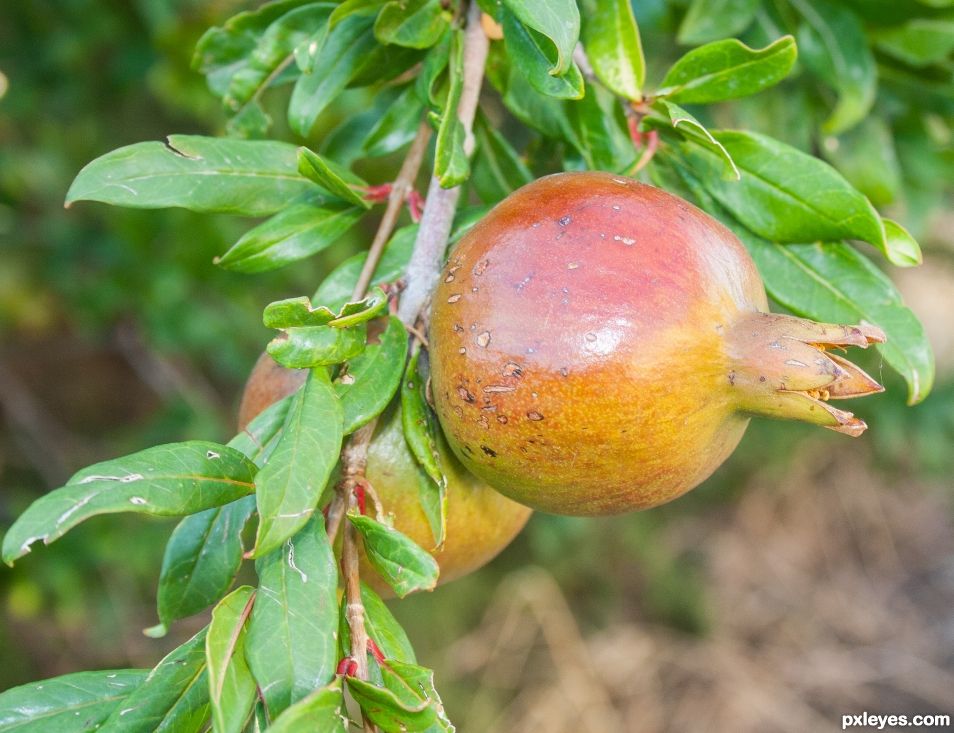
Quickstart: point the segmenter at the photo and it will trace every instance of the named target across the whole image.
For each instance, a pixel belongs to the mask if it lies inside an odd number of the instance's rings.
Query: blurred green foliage
[[[367,242],[368,229],[357,229],[316,259],[251,278],[215,268],[211,262],[246,229],[239,220],[172,209],[146,212],[84,204],[65,211],[61,205],[69,183],[84,163],[120,145],[176,133],[222,133],[226,123],[219,104],[189,65],[195,43],[206,28],[255,3],[233,0],[194,0],[87,3],[76,0],[29,0],[0,6],[0,406],[0,526],[6,526],[59,475],[96,460],[172,439],[228,437],[240,384],[269,335],[261,323],[261,308],[270,300],[310,291],[331,266]],[[512,548],[485,571],[454,585],[454,614],[445,613],[446,592],[413,597],[397,609],[425,659],[476,622],[497,578],[528,560],[545,565],[558,577],[584,623],[599,625],[615,615],[636,613],[692,633],[706,632],[706,608],[693,555],[672,553],[664,541],[667,519],[675,514],[715,512],[754,470],[785,472],[796,439],[811,429],[762,422],[706,487],[679,502],[644,514],[595,521],[537,515]],[[837,135],[823,129],[839,91],[806,58],[791,79],[759,96],[699,113],[701,121],[764,131],[803,149],[818,151],[879,205],[893,205],[933,258],[950,261],[953,243],[932,239],[931,221],[950,202],[952,101],[950,48],[936,59],[912,58],[893,31],[918,15],[943,14],[912,3],[853,3],[873,47],[879,86],[871,115]],[[138,633],[154,621],[154,586],[170,522],[125,517],[96,520],[42,553],[45,560],[0,573],[0,688],[81,668],[152,665],[161,647]],[[885,471],[946,476],[954,467],[954,381],[942,371],[934,394],[917,408],[904,407],[904,385],[884,370],[889,393],[865,403],[864,414],[878,428],[868,433]],[[648,63],[647,78],[657,79],[684,50],[675,44],[685,24],[687,2],[652,0],[635,4]],[[348,92],[309,137],[313,146],[346,163],[360,126],[337,127],[360,109],[387,104],[360,91]],[[800,24],[787,4],[766,2],[739,36],[758,47]],[[372,183],[389,180],[396,162],[386,157],[357,168]],[[545,171],[552,149],[531,150],[533,172]],[[282,109],[285,102],[265,97],[265,105]],[[876,357],[867,367],[880,373]]]

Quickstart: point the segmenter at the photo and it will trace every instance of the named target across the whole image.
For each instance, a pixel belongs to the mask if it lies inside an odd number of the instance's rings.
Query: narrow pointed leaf
[[[342,439],[342,414],[340,404],[324,369],[319,368],[311,371],[305,385],[294,397],[288,413],[281,438],[269,461],[256,478],[256,492],[259,520],[255,557],[264,557],[278,548],[308,522],[337,461]]]
[[[213,726],[214,733],[241,733],[252,711],[256,698],[256,684],[245,658],[247,623],[255,596],[255,590],[249,586],[241,586],[223,599],[214,609],[205,642],[205,648]]]
[[[413,648],[405,632],[381,598],[370,586],[362,582],[361,590],[363,603],[365,610],[365,621],[368,634],[377,644],[387,659],[414,664],[416,660]]]
[[[0,694],[0,733],[45,733],[52,731],[59,733],[83,733],[97,729],[109,716],[147,677],[149,670],[130,670],[124,669],[74,673],[9,689]]]
[[[137,208],[181,207],[200,212],[220,212],[253,216],[268,215],[284,209],[293,198],[317,191],[316,186],[298,173],[296,146],[280,142],[239,140],[188,135],[170,135],[166,142],[143,142],[120,148],[95,159],[80,171],[67,193],[66,204],[86,200]]]
[[[362,144],[362,148],[368,157],[378,157],[395,152],[411,142],[414,138],[423,115],[424,107],[417,94],[414,84],[409,84],[373,127]]]
[[[3,560],[9,564],[30,551],[30,545],[39,540],[49,544],[83,521],[97,515],[129,511],[164,516],[181,516],[228,503],[253,492],[256,467],[243,454],[226,446],[204,441],[195,441],[154,447],[125,457],[93,465],[75,474],[65,486],[49,493],[32,504],[7,532],[3,542]]]
[[[404,597],[410,593],[421,590],[431,590],[436,586],[439,570],[436,560],[404,534],[367,516],[349,514],[348,518],[362,536],[366,555],[372,566],[391,587],[399,597]]]
[[[368,345],[363,353],[347,362],[347,370],[334,381],[334,388],[341,403],[343,414],[343,431],[345,435],[351,434],[381,413],[392,399],[401,382],[407,351],[407,333],[397,316],[390,316],[386,330],[381,335],[378,343]]]
[[[323,733],[347,733],[346,719],[342,715],[344,702],[341,681],[336,679],[326,686],[314,691],[282,712],[268,728],[269,733],[300,733],[307,730],[319,731]]]
[[[215,263],[232,271],[247,273],[263,272],[281,267],[313,255],[333,244],[359,221],[364,213],[364,208],[331,204],[320,206],[309,203],[293,204],[247,232],[223,255]]]
[[[388,297],[380,287],[374,286],[366,297],[359,300],[346,303],[339,308],[331,309],[323,305],[313,306],[311,300],[305,296],[273,302],[266,307],[263,316],[263,323],[267,328],[282,329],[301,327],[314,327],[326,325],[337,328],[351,327],[370,320],[381,314],[387,307]]]
[[[454,727],[447,718],[440,700],[434,687],[432,671],[416,665],[390,660],[380,667],[383,681],[381,686],[351,677],[346,678],[352,695],[372,722],[387,731],[453,731]]]
[[[450,188],[459,184],[466,180],[470,172],[468,159],[465,149],[465,132],[458,116],[458,106],[462,90],[463,78],[463,31],[457,31],[453,37],[448,68],[449,89],[446,101],[442,111],[435,144],[435,174],[444,188]]]
[[[678,30],[678,42],[693,45],[718,40],[741,33],[752,23],[759,5],[759,0],[693,0]]]
[[[572,56],[579,39],[580,29],[580,14],[575,0],[548,0],[542,3],[535,0],[503,0],[503,6],[519,20],[521,24],[545,37],[552,46],[555,56],[546,73],[553,75],[565,74],[573,65]]]
[[[645,62],[638,28],[630,0],[589,0],[584,6],[583,43],[596,76],[610,91],[629,100],[640,101],[645,77]]]
[[[205,654],[205,639],[207,630],[203,629],[188,641],[168,654],[149,674],[145,681],[117,707],[101,728],[99,733],[198,733],[205,729],[209,714],[209,695]]]
[[[709,131],[693,116],[677,105],[663,98],[659,103],[666,111],[669,116],[672,126],[680,132],[686,139],[704,147],[715,153],[723,159],[724,165],[723,177],[739,180],[741,175],[731,156],[723,145],[717,141]]]
[[[368,209],[372,206],[354,187],[367,187],[367,183],[346,169],[304,147],[298,149],[298,169],[301,174],[326,190],[333,196],[362,208]]]
[[[738,98],[754,94],[776,84],[787,76],[795,63],[797,52],[795,41],[791,36],[784,36],[762,49],[753,49],[734,39],[717,41],[692,50],[677,61],[667,73],[657,94],[682,104],[704,104]]]
[[[571,57],[566,68],[554,76],[552,70],[563,67],[550,53],[551,47],[545,38],[524,25],[515,14],[503,10],[502,15],[502,23],[507,51],[513,62],[514,66],[530,83],[533,88],[548,96],[563,99],[581,99],[584,94],[584,84],[582,75],[578,67]]]
[[[334,677],[337,660],[336,632],[338,621],[337,585],[338,581],[337,565],[324,529],[323,518],[319,515],[276,551],[255,561],[260,583],[246,639],[246,657],[273,719],[292,704],[308,696],[312,691],[329,683]]]
[[[375,36],[383,44],[391,44],[418,49],[424,49],[433,46],[447,29],[449,15],[442,7],[440,0],[396,0],[386,4],[377,17],[374,27]]]
[[[524,162],[506,139],[491,125],[480,116],[475,127],[477,146],[472,181],[474,187],[482,201],[489,203],[497,203],[518,188],[533,180],[533,175]]]

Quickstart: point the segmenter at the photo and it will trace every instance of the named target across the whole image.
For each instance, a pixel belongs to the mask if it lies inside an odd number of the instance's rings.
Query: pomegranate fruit
[[[536,509],[559,514],[600,515],[648,508],[674,499],[702,482],[732,453],[753,415],[798,419],[857,436],[867,427],[861,420],[828,404],[829,399],[861,396],[883,390],[871,377],[829,349],[884,341],[877,326],[835,326],[767,312],[767,298],[756,267],[738,239],[719,222],[676,196],[633,180],[604,173],[559,173],[524,186],[499,204],[463,238],[450,255],[433,298],[429,329],[432,387],[437,413],[450,445],[465,466],[497,490]]]
[[[509,544],[529,519],[532,510],[496,492],[462,466],[439,436],[439,452],[447,481],[447,513],[444,546],[432,552],[440,567],[440,584],[464,576],[485,565]],[[428,550],[434,546],[433,534],[418,497],[418,468],[405,443],[399,406],[396,402],[380,417],[368,451],[366,477],[380,500],[383,513],[393,515],[394,527]],[[243,429],[257,414],[274,402],[297,390],[304,380],[306,371],[283,368],[266,354],[262,354],[252,371],[243,393],[239,411],[239,430]],[[363,561],[360,576],[383,595],[393,595],[373,569]]]

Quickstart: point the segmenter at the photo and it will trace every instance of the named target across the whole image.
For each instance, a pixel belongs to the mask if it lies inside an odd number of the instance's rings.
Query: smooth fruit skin
[[[433,299],[429,331],[432,388],[436,409],[449,443],[466,467],[499,491],[534,508],[560,514],[601,515],[648,508],[676,498],[708,477],[734,451],[752,414],[767,412],[792,367],[772,363],[763,373],[749,374],[755,347],[779,341],[773,330],[790,327],[787,321],[752,337],[737,333],[745,315],[767,311],[767,299],[758,272],[743,245],[723,225],[676,196],[621,176],[591,172],[555,174],[524,186],[495,207],[452,251]],[[786,410],[824,415],[814,421],[835,427],[832,409],[812,398],[812,403],[778,410],[784,418]],[[837,378],[823,375],[821,362],[802,365],[816,382]]]
[[[439,452],[447,482],[447,518],[444,547],[436,550],[432,531],[420,504],[418,491],[419,471],[405,444],[399,407],[395,402],[380,418],[369,448],[366,477],[381,501],[383,514],[392,514],[395,527],[434,555],[441,569],[439,583],[444,583],[471,573],[489,562],[511,542],[528,521],[532,510],[501,495],[464,469],[443,440],[439,438]],[[287,369],[275,363],[269,355],[263,353],[254,367],[245,388],[239,410],[239,430],[272,403],[293,392],[303,383],[307,371]],[[367,563],[362,562],[361,577],[384,595],[393,595]],[[373,511],[373,503],[368,499],[369,511]]]

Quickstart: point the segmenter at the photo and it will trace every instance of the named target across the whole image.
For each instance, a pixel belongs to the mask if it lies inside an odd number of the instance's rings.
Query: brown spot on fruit
[[[517,389],[515,387],[506,385],[488,385],[483,388],[484,393],[506,393],[513,392]]]
[[[465,388],[465,387],[461,386],[457,388],[457,392],[460,398],[461,399],[470,404],[474,403],[476,401],[474,395],[470,392]]]
[[[559,219],[559,224],[564,227],[570,224],[573,218],[569,215],[565,215]]]
[[[477,263],[472,270],[472,271],[475,276],[481,276],[486,270],[489,265],[489,261],[485,259]]]
[[[451,295],[447,299],[447,303],[453,304],[459,302],[463,296],[460,293]]]
[[[489,331],[485,331],[476,336],[475,342],[478,346],[482,348],[486,348],[489,344],[491,340],[491,335]]]
[[[536,411],[528,411],[527,414],[527,418],[532,421],[541,421],[545,418],[542,414]]]
[[[506,377],[520,377],[523,373],[522,367],[517,363],[509,360],[504,366],[501,373]]]
[[[508,420],[508,417],[504,415],[498,415],[496,419],[497,419],[498,423],[503,424],[507,424]]]
[[[497,456],[496,451],[485,445],[481,445],[481,449],[484,453],[492,458]]]

